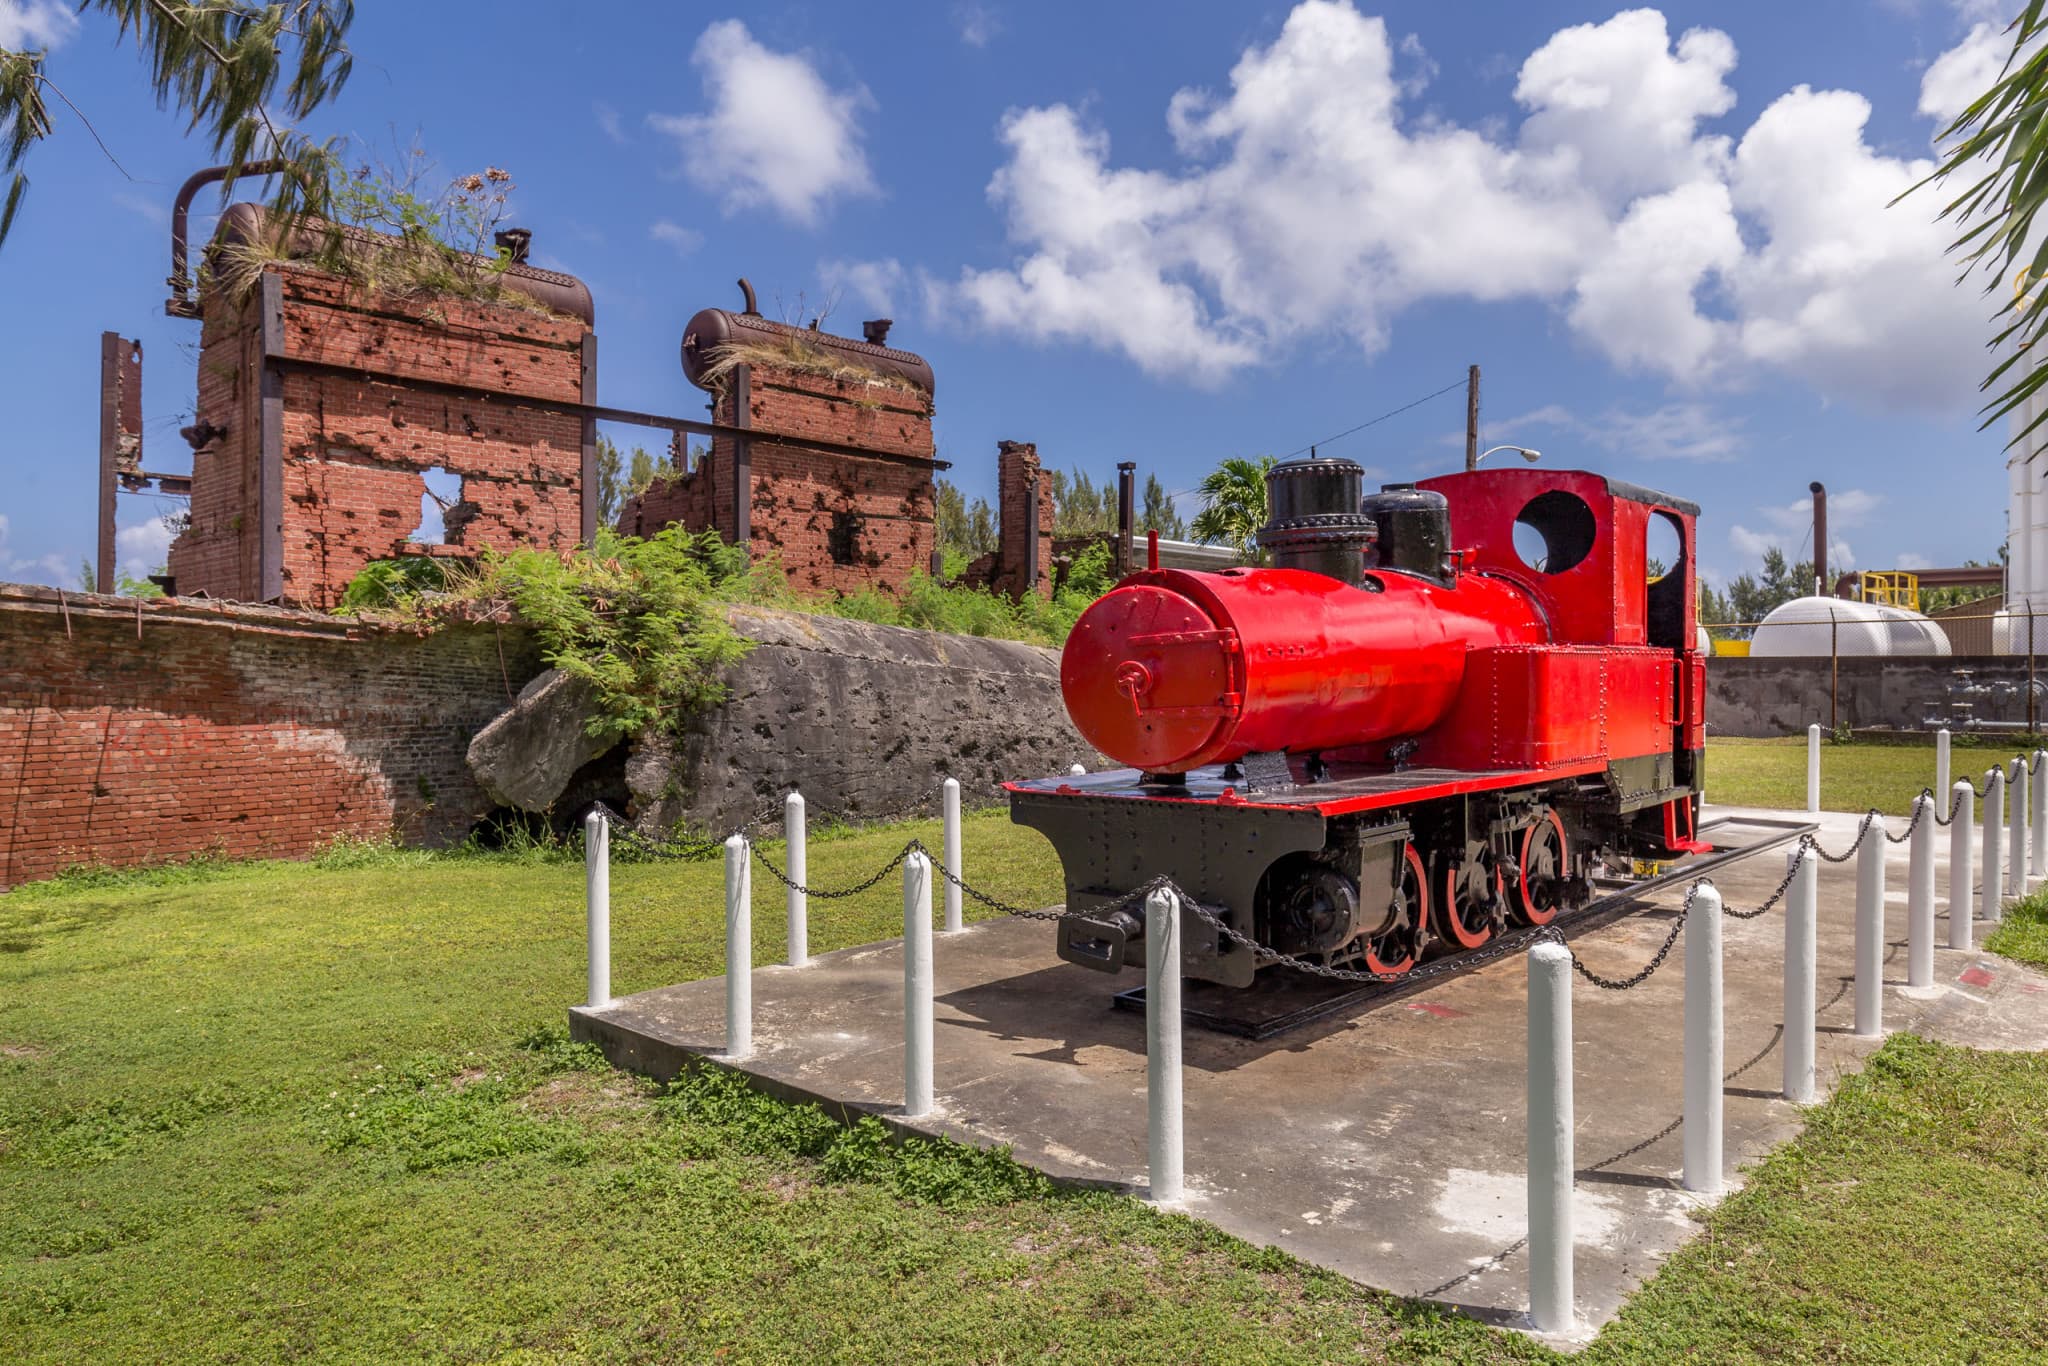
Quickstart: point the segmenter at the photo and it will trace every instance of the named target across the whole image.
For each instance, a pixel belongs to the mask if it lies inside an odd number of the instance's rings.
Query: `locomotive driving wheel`
[[[1544,807],[1536,820],[1524,830],[1518,847],[1516,917],[1522,923],[1538,926],[1549,924],[1563,907],[1565,887],[1569,874],[1569,848],[1561,819],[1553,808]]]
[[[1405,914],[1397,914],[1393,925],[1384,932],[1368,940],[1364,952],[1364,965],[1368,971],[1380,974],[1402,974],[1413,968],[1420,958],[1429,920],[1428,880],[1424,864],[1411,841],[1404,846],[1404,857],[1398,866],[1399,876],[1395,892],[1397,906],[1405,908]]]
[[[1476,949],[1490,941],[1500,926],[1500,912],[1505,890],[1498,870],[1490,872],[1481,859],[1473,858],[1462,863],[1446,865],[1436,921],[1440,936],[1459,949]]]

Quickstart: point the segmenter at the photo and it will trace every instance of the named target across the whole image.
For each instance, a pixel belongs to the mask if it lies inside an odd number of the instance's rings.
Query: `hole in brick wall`
[[[462,500],[462,482],[461,477],[437,465],[421,472],[426,488],[421,497],[421,520],[419,526],[410,534],[409,539],[420,544],[433,545],[447,544],[448,537],[443,514]]]
[[[856,513],[842,510],[832,513],[832,523],[827,539],[828,552],[833,562],[840,565],[852,565],[860,562],[859,537],[862,518]]]

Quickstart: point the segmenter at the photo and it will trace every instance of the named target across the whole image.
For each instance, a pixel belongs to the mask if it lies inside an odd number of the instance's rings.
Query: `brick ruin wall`
[[[406,553],[467,555],[482,547],[569,546],[582,535],[582,417],[555,405],[582,398],[585,327],[580,321],[458,299],[406,300],[377,295],[316,271],[274,269],[282,321],[282,604],[330,608],[364,564]],[[238,306],[216,292],[204,301],[197,418],[227,432],[194,456],[191,527],[170,547],[169,568],[181,593],[244,601],[259,600],[263,296],[257,287]],[[437,467],[461,479],[459,500],[444,512],[445,546],[417,544],[427,470]],[[406,385],[420,379],[493,391],[489,402]],[[347,366],[358,373],[336,374],[293,368],[290,358]]]
[[[748,414],[752,426],[878,451],[879,457],[868,458],[764,441],[749,442],[749,532],[754,559],[778,556],[798,592],[897,592],[913,570],[929,567],[934,538],[932,402],[927,393],[891,385],[756,365],[750,366]],[[719,436],[689,472],[664,472],[647,491],[627,501],[617,525],[628,534],[650,535],[672,522],[734,538],[734,442]],[[733,385],[728,384],[715,395],[714,420],[734,421]]]
[[[0,593],[0,889],[83,863],[134,866],[216,851],[229,856],[306,856],[341,834],[373,838],[395,831],[410,843],[439,844],[459,839],[491,808],[463,762],[468,741],[542,665],[522,630],[484,626],[451,627],[429,635],[375,628],[310,612],[165,600],[138,601],[8,585]]]
[[[962,583],[982,585],[1017,599],[1028,590],[1050,597],[1054,585],[1053,559],[1061,551],[1054,542],[1055,508],[1050,479],[1045,476],[1035,444],[1005,440],[998,443],[998,548],[970,562],[959,577]],[[1027,579],[1026,565],[1030,552],[1028,535],[1034,511],[1038,528],[1036,573]],[[1036,489],[1035,509],[1031,490]]]
[[[468,743],[544,666],[526,632],[514,626],[456,625],[425,635],[307,612],[243,605],[126,599],[0,584],[0,890],[81,864],[133,867],[197,855],[308,857],[340,834],[436,846],[458,840],[495,809],[467,768]],[[942,775],[959,776],[975,803],[994,800],[997,781],[1101,762],[1076,735],[1060,701],[1057,652],[1019,643],[939,634],[751,607],[733,611],[733,626],[756,645],[730,669],[728,704],[692,719],[685,740],[622,768],[623,747],[585,770],[616,805],[638,788],[633,813],[645,829],[681,819],[697,829],[727,829],[770,797],[798,786],[822,805],[857,814],[891,814]]]

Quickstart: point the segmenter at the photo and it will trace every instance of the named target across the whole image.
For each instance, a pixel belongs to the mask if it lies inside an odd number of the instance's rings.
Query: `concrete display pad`
[[[1517,954],[1261,1043],[1190,1028],[1185,1037],[1187,1211],[1256,1244],[1269,1244],[1371,1286],[1444,1304],[1501,1325],[1526,1326],[1525,1081],[1526,954]],[[1144,1019],[1110,1009],[1112,995],[1143,980],[1135,969],[1113,977],[1057,961],[1050,924],[1002,919],[935,936],[937,1111],[903,1122],[902,957],[898,941],[823,954],[803,968],[763,967],[755,973],[755,1053],[739,1066],[767,1091],[977,1144],[1010,1144],[1018,1158],[1058,1179],[1146,1191]],[[1693,1229],[1699,1198],[1680,1190],[1683,939],[1664,967],[1637,990],[1611,993],[1575,978],[1577,1338],[1588,1337]],[[1905,987],[1906,847],[1889,846],[1885,1026],[1979,1047],[2038,1049],[2048,1045],[2048,978],[1987,955],[1946,949],[1946,831],[1938,844],[1935,987]],[[1780,1099],[1784,918],[1780,909],[1755,920],[1725,920],[1726,1155],[1729,1179],[1799,1130],[1799,1109]],[[723,1050],[724,980],[713,977],[571,1011],[572,1036],[599,1044],[616,1064],[662,1078]],[[1824,1095],[1878,1044],[1852,1035],[1854,861],[1820,868],[1818,1085]],[[1649,894],[1639,912],[1570,933],[1574,948],[1595,973],[1623,977],[1643,966],[1671,928],[1683,885]],[[1784,876],[1784,848],[1716,868],[1713,878],[1732,909],[1753,908]],[[1856,815],[1819,816],[1823,847],[1839,851],[1855,839]]]

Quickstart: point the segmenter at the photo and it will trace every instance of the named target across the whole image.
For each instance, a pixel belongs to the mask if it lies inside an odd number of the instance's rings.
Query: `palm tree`
[[[1195,540],[1207,544],[1226,543],[1236,546],[1248,561],[1255,562],[1263,557],[1256,543],[1256,533],[1268,520],[1266,476],[1277,462],[1274,456],[1260,456],[1252,458],[1229,457],[1203,479],[1198,489],[1204,504],[1190,527]]]
[[[1907,194],[1932,181],[1958,177],[1967,187],[1942,207],[1939,216],[1965,229],[1949,248],[1963,261],[1965,277],[1980,268],[1993,272],[1990,290],[2011,279],[2012,293],[1993,317],[2003,325],[1993,345],[2004,356],[1979,386],[1984,390],[2009,381],[1981,410],[1989,427],[2048,383],[2048,365],[2021,365],[2016,378],[2008,374],[2048,327],[2048,310],[2032,307],[2039,284],[2048,278],[2048,238],[2035,234],[2035,215],[2048,199],[2048,43],[2038,42],[2048,27],[2048,0],[2027,0],[2021,15],[2008,27],[2014,44],[1997,81],[1940,133],[1941,140],[1953,139],[1941,165]],[[2042,418],[2013,435],[2009,447],[2030,436]]]

